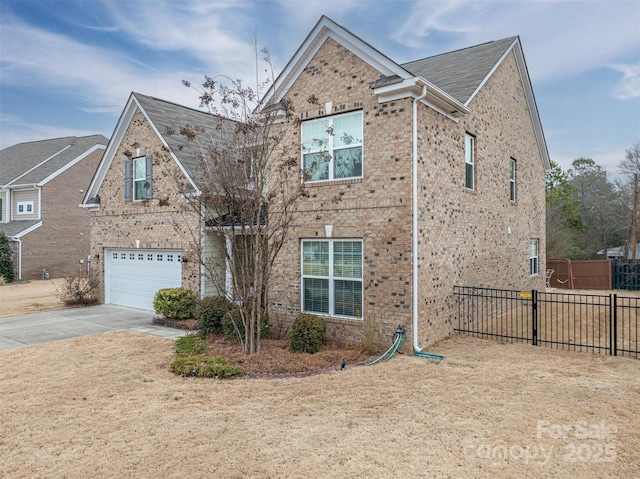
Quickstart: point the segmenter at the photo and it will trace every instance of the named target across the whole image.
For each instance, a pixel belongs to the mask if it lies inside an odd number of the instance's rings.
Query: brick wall
[[[46,268],[51,278],[65,277],[77,273],[81,267],[86,268],[86,262],[90,249],[90,230],[91,218],[87,211],[79,207],[104,151],[100,149],[93,152],[43,186],[41,195],[42,207],[42,226],[24,236],[22,240],[22,278],[27,279],[41,279],[42,268]],[[84,264],[80,265],[82,259]]]
[[[149,249],[181,249],[183,256],[193,259],[182,266],[183,286],[200,293],[200,266],[199,259],[200,237],[200,225],[199,216],[187,202],[181,192],[183,188],[177,183],[185,181],[177,165],[165,148],[141,112],[137,111],[134,115],[116,153],[99,191],[101,199],[100,210],[92,213],[91,244],[91,255],[100,255],[100,261],[95,265],[99,270],[102,288],[104,288],[104,248],[136,248],[136,240],[140,241],[140,248]],[[124,162],[131,157],[145,156],[153,155],[153,196],[152,200],[124,202]]]
[[[514,59],[511,54],[471,103],[472,112],[457,123],[423,105],[419,105],[419,228],[420,288],[419,307],[420,341],[439,339],[451,333],[454,310],[452,299],[453,285],[461,284],[522,288],[544,287],[544,276],[529,278],[529,238],[540,239],[540,264],[544,265],[544,174]],[[325,238],[325,225],[333,225],[332,238],[362,238],[364,248],[364,321],[374,320],[389,338],[398,324],[404,324],[410,336],[412,312],[411,189],[412,148],[411,123],[411,99],[379,104],[368,84],[380,77],[379,73],[329,38],[293,85],[287,96],[303,120],[324,116],[325,103],[332,102],[335,114],[362,109],[364,126],[363,179],[307,184],[309,198],[301,203],[288,241],[278,259],[277,272],[271,283],[270,301],[275,302],[274,312],[293,316],[300,308],[300,238]],[[464,133],[476,134],[476,192],[466,192],[464,186]],[[329,319],[329,328],[352,338],[358,338],[362,320]],[[509,157],[518,161],[518,202],[509,202]],[[286,140],[300,148],[300,126],[285,127]],[[308,103],[310,97],[317,99],[317,104]],[[294,171],[289,181],[298,180]]]

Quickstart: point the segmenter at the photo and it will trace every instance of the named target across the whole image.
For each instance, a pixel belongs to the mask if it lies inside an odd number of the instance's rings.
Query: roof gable
[[[434,84],[462,103],[467,105],[478,90],[503,59],[517,40],[517,36],[487,43],[402,64],[403,68],[415,75],[422,77]]]
[[[398,64],[346,29],[323,15],[262,99],[262,105],[277,104],[283,100],[289,90],[327,38],[331,38],[378,70],[382,77],[371,85],[380,103],[406,97],[419,98],[421,102],[438,111],[454,121],[470,111],[469,104],[510,52],[514,52],[542,161],[545,168],[550,168],[550,159],[519,38],[515,36],[402,64]]]
[[[199,139],[205,139],[205,144],[223,141],[235,128],[235,122],[206,112],[138,93],[132,92],[117,124],[114,133],[83,202],[90,206],[89,200],[96,196],[136,112],[141,111],[154,132],[168,151],[189,182],[192,191],[199,192],[197,185],[199,158],[202,153],[203,143],[189,138],[179,131],[184,127],[194,127],[198,130],[197,134]]]
[[[101,135],[93,135],[81,137],[68,137],[22,143],[0,150],[0,184],[7,186],[43,184],[72,166],[92,152],[98,149],[105,149],[108,142],[107,138]]]

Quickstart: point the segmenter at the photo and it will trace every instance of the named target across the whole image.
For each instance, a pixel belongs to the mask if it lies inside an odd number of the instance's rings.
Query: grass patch
[[[221,357],[207,355],[208,351],[208,345],[206,341],[198,335],[187,335],[176,340],[176,356],[170,366],[171,371],[178,375],[184,376],[226,378],[241,376],[245,374],[243,370],[233,366]]]

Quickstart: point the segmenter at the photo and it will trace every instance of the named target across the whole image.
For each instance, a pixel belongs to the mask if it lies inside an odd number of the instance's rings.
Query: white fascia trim
[[[17,177],[7,184],[7,186],[12,184],[29,173],[33,171],[41,166],[50,160],[66,150],[72,146],[73,145],[67,145],[67,146],[52,155],[36,165]]]
[[[323,16],[318,22],[289,61],[284,69],[276,79],[261,101],[261,105],[267,105],[272,99],[275,104],[282,100],[288,91],[312,58],[329,37],[372,66],[386,76],[398,75],[403,78],[409,78],[411,75],[399,65],[359,38],[328,18]]]
[[[374,93],[378,99],[378,103],[383,103],[398,100],[404,98],[420,98],[419,101],[452,120],[457,122],[459,117],[470,112],[468,108],[440,89],[433,85],[422,77],[414,77],[396,83],[380,87],[374,89]],[[427,96],[423,98],[422,93],[424,85],[427,87]]]
[[[85,196],[83,200],[83,204],[87,203],[89,199],[96,196],[105,177],[111,165],[117,151],[134,115],[136,107],[133,103],[133,94],[131,94],[115,128],[104,154]]]
[[[42,186],[70,168],[75,165],[82,160],[95,151],[100,149],[105,150],[107,145],[97,144],[92,147],[68,163],[63,167],[53,173],[37,184],[38,186]]]
[[[528,72],[525,59],[519,41],[515,49],[516,64],[519,71],[522,82],[523,89],[527,103],[535,136],[537,141],[539,151],[545,171],[549,171],[551,167],[549,154],[540,119],[538,110]]]
[[[201,190],[196,184],[186,170],[180,161],[171,149],[161,133],[158,130],[147,113],[134,96],[134,99],[136,103],[145,117],[147,121],[166,149],[174,160],[185,177],[189,182],[194,189],[197,194],[200,194]]]
[[[42,226],[42,221],[39,221],[39,222],[24,230],[11,237],[11,239],[15,240],[19,240],[20,239],[27,234],[33,231]]]
[[[530,114],[533,127],[543,165],[546,171],[551,169],[550,160],[542,127],[526,63],[520,42],[519,37],[517,37],[497,62],[466,102],[464,106],[468,106],[488,80],[512,51],[514,52],[516,63],[521,80],[524,94]]]

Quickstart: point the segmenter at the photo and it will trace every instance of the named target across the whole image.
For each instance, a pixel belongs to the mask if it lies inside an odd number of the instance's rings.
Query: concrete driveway
[[[131,308],[109,304],[29,314],[4,318],[0,318],[0,349],[7,349],[63,339],[117,330],[128,330],[173,339],[185,335],[187,331],[159,326],[151,324],[153,312],[146,310]]]

